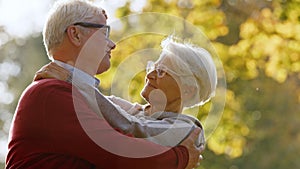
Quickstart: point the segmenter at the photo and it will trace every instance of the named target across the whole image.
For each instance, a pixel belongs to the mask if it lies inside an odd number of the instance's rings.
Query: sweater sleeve
[[[190,133],[196,127],[202,127],[195,124],[196,121],[191,118],[189,118],[185,115],[169,112],[156,113],[155,116],[135,116],[128,113],[123,109],[119,106],[114,104],[100,93],[95,95],[98,104],[101,115],[107,120],[110,125],[121,130],[126,134],[132,135],[138,138],[144,138],[158,144],[166,146],[176,146],[180,144]],[[124,105],[123,101],[121,105]],[[129,105],[128,102],[126,105]],[[131,106],[124,106],[129,107]],[[199,145],[198,143],[195,144]]]
[[[40,127],[36,134],[41,136],[41,142],[46,141],[52,144],[44,149],[51,152],[64,153],[84,159],[94,164],[100,168],[113,168],[132,169],[136,168],[153,169],[157,168],[172,169],[178,169],[183,168],[187,165],[188,157],[187,148],[180,146],[171,148],[158,145],[142,139],[134,138],[123,135],[113,129],[105,120],[98,117],[89,107],[79,92],[71,88],[71,85],[61,84],[63,82],[55,81],[52,83],[47,83],[39,92],[36,96],[31,99],[42,100],[41,105],[35,105],[41,108],[38,117],[43,122]]]
[[[118,106],[129,114],[132,115],[136,116],[137,115],[143,110],[143,106],[137,103],[132,103],[119,97],[117,97],[113,95],[109,96],[106,96],[106,98],[110,100],[113,103]]]

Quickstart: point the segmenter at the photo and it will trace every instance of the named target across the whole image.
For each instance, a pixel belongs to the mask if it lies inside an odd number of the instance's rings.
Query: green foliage
[[[0,103],[0,136],[1,142],[7,140],[11,122],[18,100],[26,86],[33,80],[34,73],[43,65],[49,62],[44,49],[41,36],[37,37],[32,37],[28,39],[17,39],[8,41],[8,42],[0,47],[0,65],[1,69],[0,82],[0,95],[1,99]],[[12,102],[1,102],[3,100],[9,100],[8,96],[3,94],[3,92],[11,94],[13,98]],[[0,161],[0,168],[5,166],[1,158]],[[2,66],[6,64],[10,65],[3,70]],[[5,149],[1,146],[1,150]],[[0,153],[3,154],[3,152]]]
[[[175,0],[165,1],[152,0],[147,2],[143,12],[153,12],[167,14],[175,18],[174,21],[167,17],[156,15],[158,17],[146,17],[142,14],[138,20],[138,24],[132,25],[130,19],[123,19],[125,27],[121,32],[117,32],[117,34],[125,35],[129,32],[133,32],[137,25],[146,25],[146,27],[140,30],[147,30],[154,33],[149,35],[144,34],[140,37],[137,35],[130,39],[130,44],[124,44],[122,40],[113,54],[118,57],[118,61],[112,60],[113,65],[111,69],[107,74],[101,75],[102,83],[105,81],[103,86],[110,86],[109,77],[113,77],[115,72],[114,70],[118,68],[119,63],[126,57],[131,55],[131,52],[147,48],[159,48],[158,45],[163,37],[152,39],[156,32],[165,32],[165,34],[171,34],[176,28],[176,32],[184,37],[196,42],[201,46],[210,49],[210,45],[206,40],[213,40],[226,34],[228,30],[225,24],[225,16],[223,12],[217,9],[221,6],[221,1],[173,1]],[[226,110],[225,108],[223,120],[220,126],[224,126],[227,128],[222,128],[218,127],[214,133],[208,141],[208,148],[218,154],[226,154],[233,158],[241,156],[243,152],[243,148],[246,143],[246,138],[245,137],[249,132],[247,127],[235,111],[240,111],[238,101],[235,100],[233,91],[228,93],[226,98],[233,101]],[[139,93],[144,83],[141,82],[142,77],[138,77],[137,79],[132,79],[131,83],[133,87],[129,87],[129,94],[125,93],[120,94],[123,97],[128,98],[132,101],[142,101],[139,95]],[[198,107],[198,111],[194,109],[185,111],[185,113],[193,115],[204,121],[208,118],[209,112],[212,108],[212,104],[207,104],[201,108]],[[192,32],[192,28],[189,24],[194,26],[205,33],[208,39],[198,36]],[[128,2],[125,7],[120,8],[117,12],[118,17],[121,17],[120,14],[128,14],[130,4]],[[120,86],[128,86],[123,81],[118,81]],[[155,44],[156,46],[149,45],[150,40]],[[142,37],[144,43],[139,43]],[[128,91],[125,87],[122,91]],[[129,41],[127,38],[125,42]],[[144,75],[143,73],[139,75]]]
[[[145,68],[147,60],[154,60],[159,56],[160,42],[167,34],[174,33],[192,41],[212,51],[216,48],[218,56],[214,55],[214,59],[219,57],[222,62],[227,81],[226,104],[220,121],[215,121],[217,128],[208,130],[213,130],[212,134],[208,135],[207,145],[204,155],[204,160],[199,168],[204,169],[218,169],[222,168],[239,169],[257,168],[261,169],[274,168],[282,169],[291,168],[300,168],[300,164],[298,158],[300,154],[300,132],[299,128],[300,96],[300,8],[299,0],[248,1],[194,0],[148,0],[140,18],[132,19],[131,14],[136,14],[130,10],[131,1],[116,11],[116,16],[121,19],[122,30],[112,30],[112,38],[117,44],[117,48],[113,50],[111,62],[111,69],[98,77],[101,79],[101,90],[107,94],[115,94],[133,102],[145,103],[139,94],[144,84]],[[0,47],[1,63],[7,62],[14,63],[22,70],[18,75],[0,79],[1,84],[6,84],[9,91],[14,94],[14,100],[10,105],[0,103],[1,115],[0,125],[2,128],[0,136],[7,134],[8,128],[5,113],[13,113],[19,96],[26,86],[32,79],[35,72],[44,64],[49,61],[43,49],[41,36],[37,38],[31,37],[25,40],[12,40]],[[213,105],[211,101],[202,107],[197,107],[184,112],[192,115],[204,122],[208,119]],[[198,32],[192,32],[194,26],[203,32],[205,36]],[[1,35],[6,32],[1,29]]]
[[[300,42],[299,40],[300,26],[299,22],[294,23],[294,19],[286,20],[280,20],[276,14],[272,13],[271,9],[265,8],[255,17],[249,18],[246,22],[242,24],[240,34],[241,40],[236,45],[230,46],[229,50],[228,59],[229,63],[235,64],[235,66],[230,65],[230,68],[244,70],[238,72],[242,74],[236,75],[236,77],[243,77],[247,79],[251,79],[256,78],[261,70],[268,76],[281,83],[285,82],[288,76],[294,73],[299,73],[300,67],[299,63],[300,59]],[[291,15],[287,15],[291,18],[299,17],[298,12]],[[293,10],[299,11],[295,7],[290,10]]]
[[[149,0],[143,11],[144,12],[152,12],[165,13],[183,18],[188,22],[196,26],[200,29],[205,32],[209,39],[214,39],[220,36],[226,35],[228,33],[228,29],[224,24],[225,15],[222,11],[218,10],[219,5],[220,7],[221,1],[219,0],[203,0],[199,1],[195,0],[168,0],[164,1],[156,0]]]
[[[207,140],[207,149],[204,155],[207,159],[203,161],[202,168],[294,168],[300,165],[295,159],[299,153],[299,147],[296,143],[299,139],[299,130],[296,126],[297,116],[299,119],[299,104],[300,100],[299,75],[300,64],[299,59],[299,30],[299,1],[272,1],[272,3],[266,3],[262,1],[251,1],[251,8],[247,9],[241,7],[247,7],[247,2],[238,1],[233,11],[226,11],[224,4],[230,1],[193,1],[167,0],[163,1],[153,0],[148,0],[142,12],[155,12],[173,15],[180,18],[202,30],[218,52],[224,68],[227,82],[226,103],[222,118],[214,132]],[[137,79],[132,80],[129,94],[133,101],[144,101],[138,99],[144,73],[139,73]],[[197,117],[204,122],[209,114],[211,107],[210,101],[205,106],[184,112]],[[237,43],[230,45],[217,39],[228,35],[233,39],[238,39]],[[131,44],[144,48],[143,44],[133,41],[130,45],[123,44],[118,46],[128,49],[118,51],[126,52],[132,48]],[[132,13],[129,8],[125,7],[117,11],[119,17]],[[238,24],[239,29],[237,34],[231,34],[228,24]],[[242,8],[247,15],[239,16],[234,10]],[[143,20],[144,24],[148,22],[154,25],[151,29],[157,27],[155,20]],[[287,155],[288,160],[281,160],[280,154]],[[280,117],[281,112],[286,112],[285,121]],[[174,24],[165,20],[168,24],[158,27],[162,30],[169,24]],[[186,33],[184,38],[194,38],[192,34]],[[132,27],[128,26],[121,34],[127,31],[131,31]],[[150,38],[143,35],[143,40]],[[231,15],[226,15],[226,12],[231,12]],[[181,26],[176,24],[176,28]],[[240,20],[232,20],[237,18]]]

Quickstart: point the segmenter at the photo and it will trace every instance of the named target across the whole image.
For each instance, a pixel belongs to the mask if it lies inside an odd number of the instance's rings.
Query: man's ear
[[[66,30],[67,35],[70,42],[76,46],[80,46],[81,44],[81,33],[79,29],[75,26],[69,26]]]
[[[195,86],[191,86],[191,85],[184,84],[182,87],[183,92],[182,93],[183,100],[185,100],[193,98],[193,97],[196,93],[197,90]]]

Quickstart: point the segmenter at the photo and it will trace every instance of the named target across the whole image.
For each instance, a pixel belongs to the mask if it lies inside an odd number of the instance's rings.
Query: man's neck
[[[75,83],[86,83],[91,85],[92,86],[98,87],[100,82],[98,79],[85,72],[82,70],[75,67],[70,64],[57,60],[54,60],[55,63],[69,71],[71,73],[72,81],[74,82],[75,79]]]

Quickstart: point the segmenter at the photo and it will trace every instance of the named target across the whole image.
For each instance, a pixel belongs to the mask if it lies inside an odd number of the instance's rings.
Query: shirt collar
[[[72,66],[66,63],[56,60],[54,60],[55,63],[69,71],[70,71],[71,75],[71,77],[70,82],[75,83],[75,85],[79,83],[82,84],[86,84],[97,88],[99,86],[100,82],[100,80],[88,74],[83,71]]]

